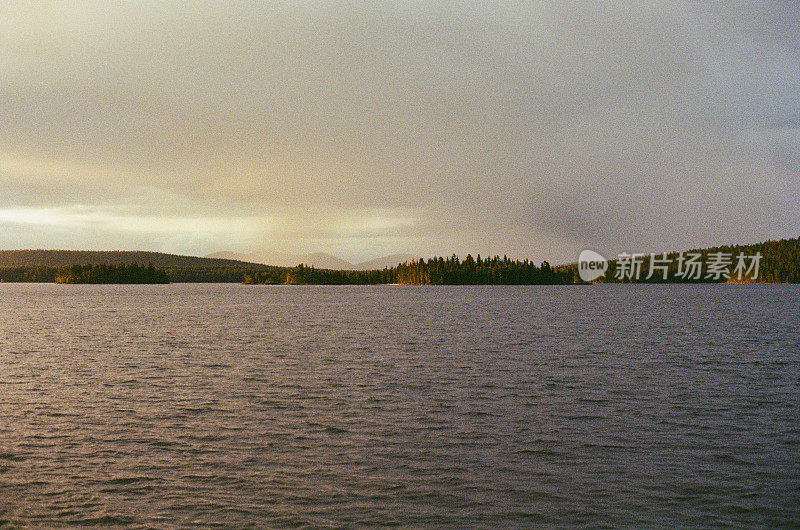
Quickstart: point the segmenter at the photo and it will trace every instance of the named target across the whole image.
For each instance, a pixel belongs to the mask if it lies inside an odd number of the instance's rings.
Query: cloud
[[[287,250],[325,250],[371,258],[370,251],[507,253],[536,259],[569,260],[584,245],[603,251],[663,249],[796,235],[800,219],[791,206],[797,195],[799,145],[774,127],[800,115],[800,9],[795,2],[658,2],[500,2],[424,3],[248,2],[38,3],[5,2],[0,9],[0,180],[10,192],[2,199],[6,207],[94,207],[113,211],[135,206],[141,216],[233,218],[239,215],[287,223],[280,232],[261,230],[259,237],[234,225],[227,237],[200,231],[189,245],[165,234],[151,234],[157,244],[178,251],[259,245]],[[138,245],[143,243],[121,228],[109,227],[96,244]],[[27,245],[24,233],[16,233],[18,245]]]

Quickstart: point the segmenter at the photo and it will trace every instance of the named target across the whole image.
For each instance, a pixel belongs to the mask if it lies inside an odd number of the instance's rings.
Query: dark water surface
[[[218,525],[229,527],[397,525],[446,526],[616,525],[621,526],[800,525],[800,287],[775,285],[451,287],[351,287],[199,285],[142,286],[76,286],[0,284],[0,520],[13,525],[55,526],[108,525],[155,527]]]

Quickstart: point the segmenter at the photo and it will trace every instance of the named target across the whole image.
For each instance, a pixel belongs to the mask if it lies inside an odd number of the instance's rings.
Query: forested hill
[[[455,256],[406,262],[379,270],[328,270],[300,265],[292,268],[268,266],[229,259],[207,258],[139,251],[75,251],[22,250],[18,251],[0,251],[0,282],[54,282],[59,278],[65,283],[137,282],[165,281],[151,269],[162,271],[170,282],[230,282],[254,284],[489,284],[562,284],[581,283],[577,264],[552,267],[545,261],[539,267],[527,260],[519,261],[500,256],[482,258],[469,255],[462,260]],[[643,256],[641,260],[641,275],[625,275],[623,271],[633,272],[629,264],[626,269],[620,259],[612,259],[605,274],[594,281],[601,282],[714,282],[735,281],[777,283],[800,283],[800,238],[737,246],[724,246],[677,253],[672,252],[656,261],[654,256]],[[759,255],[757,275],[750,269],[740,278],[735,272],[741,253],[749,265],[755,263],[751,256]],[[680,264],[691,255],[698,260],[694,269]],[[711,273],[713,264],[716,272],[724,264],[725,275]],[[135,264],[147,269],[146,273],[130,267]]]
[[[57,268],[78,265],[110,265],[129,264],[152,265],[158,268],[200,269],[205,268],[233,267],[237,268],[246,267],[262,267],[259,265],[230,259],[208,258],[142,251],[85,251],[63,250],[6,250],[0,252],[0,268],[35,267]]]
[[[685,255],[696,254],[700,256],[700,262],[704,265],[701,269],[701,276],[697,281],[705,282],[736,281],[735,275],[731,269],[731,279],[723,277],[711,280],[707,276],[707,266],[713,256],[720,253],[728,257],[732,270],[736,263],[736,258],[740,253],[750,257],[760,253],[758,277],[754,279],[747,278],[743,281],[763,283],[800,283],[800,238],[771,240],[760,243],[744,245],[731,245],[689,250],[684,252]],[[669,265],[666,281],[682,283],[688,281],[678,275],[679,252],[667,253]],[[637,281],[624,278],[619,280],[619,261],[612,256],[608,256],[611,260],[605,275],[595,281],[604,282]],[[571,264],[553,268],[576,282],[580,282],[577,264]],[[650,282],[664,281],[657,275],[651,280],[646,279],[650,262],[650,256],[646,254],[643,258],[641,281]]]

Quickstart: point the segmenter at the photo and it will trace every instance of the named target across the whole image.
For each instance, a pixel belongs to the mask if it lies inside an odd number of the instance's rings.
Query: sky
[[[584,247],[606,254],[674,250],[800,236],[800,1],[493,2],[238,2],[234,1],[32,2],[10,0],[0,3],[0,249],[138,249],[202,255],[217,251],[328,252],[356,262],[398,252],[420,255],[495,254],[561,263],[574,261]]]

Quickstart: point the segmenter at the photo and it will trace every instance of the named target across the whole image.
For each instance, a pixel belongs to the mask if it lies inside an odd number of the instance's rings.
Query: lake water
[[[412,526],[623,526],[800,525],[800,287],[783,285],[649,285],[438,287],[243,286],[239,285],[98,286],[2,284],[0,298],[0,520],[15,525],[168,527],[198,525],[235,527],[395,525]]]

